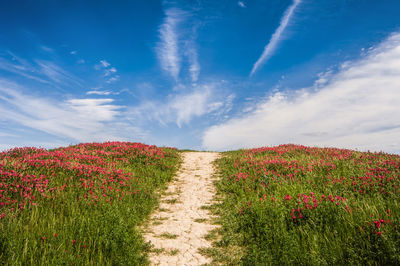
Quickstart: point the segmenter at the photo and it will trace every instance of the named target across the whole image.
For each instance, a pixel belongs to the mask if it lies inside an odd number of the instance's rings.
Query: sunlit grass
[[[2,218],[0,222],[0,263],[13,265],[20,264],[66,265],[64,264],[129,265],[147,264],[148,260],[146,253],[150,248],[144,241],[137,228],[157,204],[156,190],[171,180],[179,163],[179,154],[175,149],[161,148],[135,143],[116,143],[82,144],[50,151],[32,148],[18,149],[0,153],[0,197]]]
[[[380,153],[362,153],[349,150],[312,148],[292,145],[283,145],[278,147],[228,152],[216,162],[220,170],[221,179],[217,183],[218,190],[222,197],[222,203],[215,205],[217,214],[221,215],[221,240],[214,244],[217,249],[212,252],[216,261],[220,261],[224,254],[237,245],[246,251],[241,253],[237,263],[248,265],[283,264],[308,264],[312,265],[331,264],[365,264],[396,265],[400,264],[400,156]]]

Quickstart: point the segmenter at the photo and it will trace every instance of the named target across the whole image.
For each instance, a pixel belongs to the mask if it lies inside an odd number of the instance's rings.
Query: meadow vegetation
[[[218,203],[203,207],[221,216],[216,221],[221,224],[221,228],[211,232],[205,237],[214,241],[214,248],[203,248],[200,253],[213,257],[215,263],[253,265],[280,264],[303,264],[322,265],[333,264],[400,265],[400,156],[382,153],[359,152],[350,150],[330,148],[316,148],[294,145],[280,146],[227,152],[215,162],[219,178],[216,182]],[[148,253],[152,251],[150,245],[145,243],[138,229],[147,219],[159,201],[160,193],[172,179],[180,163],[180,151],[173,148],[160,148],[139,143],[121,142],[87,143],[51,150],[36,148],[16,148],[0,153],[0,264],[48,264],[55,265],[78,264],[119,265],[140,265],[148,263]],[[164,232],[159,237],[173,239],[178,236]],[[201,224],[205,219],[196,219]]]
[[[220,238],[208,252],[217,262],[250,265],[283,264],[330,265],[359,264],[372,265],[400,265],[400,156],[381,153],[360,152],[349,150],[329,148],[315,148],[293,145],[280,146],[228,152],[216,162],[219,170],[220,179],[217,183],[218,193],[222,200],[216,207],[222,225]]]
[[[119,142],[107,142],[105,143],[88,143],[51,150],[32,148],[17,148],[0,153],[0,264],[16,264],[69,265],[73,264],[118,265],[140,265],[148,262],[146,252],[150,248],[144,241],[137,228],[150,213],[157,203],[158,197],[156,191],[164,187],[172,178],[180,162],[178,150],[171,148],[160,148],[139,143]]]

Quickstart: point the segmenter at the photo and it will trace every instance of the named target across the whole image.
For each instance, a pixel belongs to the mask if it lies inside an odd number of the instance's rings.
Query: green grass
[[[152,248],[150,251],[151,253],[160,254],[164,253],[165,251],[165,249],[163,248]]]
[[[178,199],[174,198],[175,199],[169,199],[162,201],[168,204],[175,204],[179,202]]]
[[[142,144],[118,143],[84,144],[50,151],[38,149],[17,149],[7,152],[0,153],[0,202],[8,202],[0,210],[4,215],[0,221],[0,264],[19,265],[33,264],[38,265],[140,265],[148,263],[147,254],[150,250],[137,229],[157,205],[158,196],[155,192],[165,187],[175,173],[180,161],[179,151],[168,148],[159,148]]]
[[[219,169],[220,180],[216,182],[221,203],[215,203],[213,213],[220,215],[219,223],[223,226],[219,229],[220,239],[213,244],[213,249],[203,251],[214,258],[214,262],[225,264],[260,265],[272,264],[276,265],[287,264],[328,265],[337,264],[400,265],[400,156],[380,153],[364,153],[347,150],[313,148],[291,145],[283,145],[277,147],[227,152],[216,163]],[[233,254],[234,259],[223,255]]]
[[[217,162],[218,172],[216,204],[201,206],[220,218],[213,218],[211,223],[222,225],[204,237],[213,242],[213,247],[199,250],[202,254],[213,257],[213,264],[232,265],[292,265],[296,264],[325,265],[330,264],[400,265],[400,156],[381,153],[364,153],[347,150],[313,148],[292,145],[226,152]],[[13,265],[77,265],[147,265],[149,252],[176,255],[178,250],[152,249],[151,245],[145,243],[138,228],[145,222],[160,223],[162,219],[150,221],[148,216],[158,205],[161,193],[172,179],[181,162],[179,151],[169,148],[159,148],[138,143],[111,142],[83,144],[52,150],[30,148],[16,149],[0,153],[0,264]],[[176,235],[165,233],[159,236],[174,239]],[[165,201],[171,204],[179,202],[176,198]],[[194,222],[206,222],[203,218]],[[168,208],[158,210],[168,212]]]
[[[175,239],[179,236],[178,235],[169,233],[167,232],[165,232],[161,234],[160,233],[159,237],[167,239]]]
[[[178,254],[179,253],[179,249],[169,249],[171,250],[166,250],[165,253],[170,256],[174,256]]]
[[[158,208],[158,211],[163,212],[171,212],[169,209],[165,208]]]

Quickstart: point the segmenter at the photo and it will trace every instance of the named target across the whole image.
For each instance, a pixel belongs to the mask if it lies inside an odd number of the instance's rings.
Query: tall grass
[[[108,265],[140,265],[148,262],[145,252],[148,248],[138,231],[137,227],[150,212],[157,202],[155,190],[165,185],[172,177],[176,170],[179,160],[178,150],[168,148],[159,148],[138,143],[119,142],[89,143],[52,150],[32,148],[17,148],[0,154],[0,264],[37,264],[46,265],[85,264]]]
[[[222,179],[217,183],[219,193],[224,197],[218,211],[222,216],[222,239],[216,245],[228,251],[230,246],[236,245],[245,250],[236,262],[244,265],[287,264],[328,265],[335,264],[400,265],[400,156],[381,153],[364,153],[346,150],[327,148],[314,148],[292,145],[284,145],[276,147],[228,152],[217,162]]]

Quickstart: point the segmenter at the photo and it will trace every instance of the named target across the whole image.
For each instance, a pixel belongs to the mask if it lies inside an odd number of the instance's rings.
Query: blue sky
[[[378,1],[372,0],[298,0],[142,1],[34,1],[6,0],[0,3],[0,150],[18,146],[39,146],[48,148],[84,142],[116,140],[131,141],[182,148],[221,150],[292,143],[400,153],[400,2],[395,0]]]

